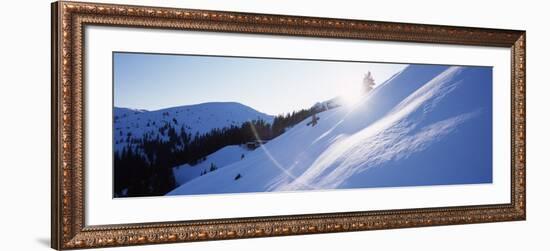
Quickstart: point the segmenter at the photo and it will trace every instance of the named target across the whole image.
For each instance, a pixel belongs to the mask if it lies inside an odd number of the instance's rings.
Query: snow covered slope
[[[160,129],[169,125],[174,128],[179,135],[183,126],[186,133],[193,136],[197,133],[201,134],[209,132],[213,129],[227,127],[232,125],[239,126],[244,122],[251,120],[256,120],[261,119],[272,124],[273,116],[262,113],[242,104],[234,102],[213,102],[163,109],[154,111],[136,110],[125,108],[114,107],[114,129],[115,151],[120,151],[123,147],[131,144],[133,140],[137,140],[142,139],[146,133],[150,139],[154,139],[158,136],[160,140],[168,140],[169,135]]]
[[[317,114],[319,120],[316,126],[308,126],[309,118],[247,155],[246,159],[234,163],[216,171],[189,181],[172,191],[169,195],[249,192],[349,188],[486,183],[492,182],[492,69],[488,67],[456,67],[425,65],[411,65],[382,84],[366,96],[354,108],[340,107]]]
[[[245,159],[248,154],[251,150],[244,146],[233,145],[229,145],[207,156],[205,160],[193,166],[186,164],[175,167],[173,169],[174,176],[177,184],[179,185],[183,184],[188,181],[197,177],[201,176],[201,174],[207,175],[210,171],[211,167],[213,166],[218,169],[222,168],[228,165],[236,162]]]

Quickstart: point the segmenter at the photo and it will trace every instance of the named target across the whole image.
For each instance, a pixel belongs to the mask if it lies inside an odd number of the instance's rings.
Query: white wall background
[[[407,22],[518,29],[527,29],[528,123],[527,129],[528,193],[528,220],[523,222],[499,223],[346,233],[270,238],[193,243],[119,248],[110,250],[288,250],[301,249],[332,250],[336,249],[357,250],[398,250],[402,249],[423,250],[479,250],[546,249],[550,220],[550,181],[549,162],[546,158],[549,142],[548,102],[549,82],[545,75],[548,66],[546,62],[550,55],[548,28],[543,24],[549,21],[544,1],[480,1],[476,0],[444,1],[367,1],[243,0],[226,1],[204,0],[173,1],[137,0],[133,1],[125,0],[117,3],[252,12]],[[2,234],[0,250],[45,250],[49,249],[50,203],[50,11],[49,1],[11,1],[4,3],[1,18],[0,58],[1,62],[0,79],[0,149],[1,169],[0,180],[2,204],[0,212],[0,229]]]

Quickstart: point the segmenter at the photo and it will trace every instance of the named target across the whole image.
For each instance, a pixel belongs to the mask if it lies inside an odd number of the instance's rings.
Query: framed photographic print
[[[525,31],[340,19],[69,2],[52,3],[52,248],[69,249],[321,233],[522,220],[526,219],[525,148]]]

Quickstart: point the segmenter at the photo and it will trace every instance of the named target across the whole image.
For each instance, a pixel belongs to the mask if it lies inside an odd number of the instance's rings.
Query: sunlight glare
[[[352,107],[356,105],[361,99],[364,95],[364,91],[360,83],[356,83],[356,84],[346,86],[346,88],[342,89],[342,91],[339,96],[339,98],[342,104],[343,105],[347,107]]]

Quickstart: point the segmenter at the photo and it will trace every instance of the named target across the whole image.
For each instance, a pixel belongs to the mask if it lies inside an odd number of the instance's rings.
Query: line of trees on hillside
[[[293,111],[292,113],[282,114],[275,117],[271,129],[273,138],[278,136],[284,133],[286,129],[291,127],[297,124],[316,113],[319,112],[317,108],[313,107],[308,109],[302,109],[298,111]]]
[[[177,123],[167,123],[158,129],[159,133],[154,137],[147,133],[140,139],[133,139],[130,144],[114,154],[114,197],[159,196],[167,193],[175,188],[176,184],[172,169],[173,167],[187,163],[193,165],[205,160],[206,156],[213,153],[226,146],[244,144],[251,141],[260,140],[270,140],[284,133],[286,129],[295,125],[317,112],[316,108],[311,108],[275,116],[272,125],[262,120],[247,121],[240,126],[233,126],[216,129],[204,134],[198,134],[192,135],[186,131],[184,125],[177,129]]]

